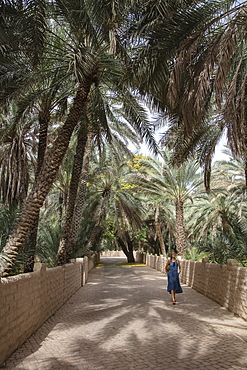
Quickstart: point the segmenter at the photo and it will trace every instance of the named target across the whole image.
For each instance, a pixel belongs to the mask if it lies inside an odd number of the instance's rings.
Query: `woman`
[[[181,293],[183,292],[179,279],[179,273],[181,272],[181,268],[180,261],[176,259],[176,255],[173,251],[170,255],[170,259],[168,259],[166,267],[166,269],[168,277],[168,282],[167,291],[171,294],[172,300],[172,302],[175,306],[176,302],[175,295],[177,293]]]

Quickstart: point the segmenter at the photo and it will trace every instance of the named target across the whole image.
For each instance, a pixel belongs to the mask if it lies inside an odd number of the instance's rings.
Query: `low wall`
[[[181,260],[181,268],[180,281],[185,284],[186,284],[207,297],[215,301],[230,311],[246,320],[247,320],[247,267],[239,267],[237,261],[232,259],[228,260],[226,265],[208,263],[208,259],[203,259],[203,261],[199,262],[188,260]],[[162,256],[152,255],[140,253],[137,252],[136,257],[137,261],[142,262],[153,268],[165,273],[166,258]]]
[[[100,253],[102,257],[114,257],[112,258],[117,257],[126,258],[127,260],[127,257],[122,250],[120,251],[104,251]],[[133,251],[134,258],[136,259],[137,253],[139,252]]]
[[[247,268],[243,267],[239,267],[236,260],[228,259],[226,265],[222,265],[210,263],[204,258],[202,262],[188,261],[181,261],[182,266],[181,281],[190,286],[202,294],[215,301],[230,311],[247,320]]]
[[[127,258],[123,251],[103,251],[102,253],[101,251],[101,256],[104,257],[123,257]]]
[[[99,257],[98,255],[90,259],[86,258],[74,260],[72,263],[63,266],[47,269],[45,265],[40,263],[34,265],[34,272],[9,277],[0,279],[0,365],[21,345],[51,316],[82,286],[86,283],[89,271],[93,268],[94,264],[99,262]]]

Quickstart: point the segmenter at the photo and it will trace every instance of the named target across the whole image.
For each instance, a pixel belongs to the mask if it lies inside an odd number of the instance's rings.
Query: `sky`
[[[213,162],[223,160],[228,160],[229,158],[226,154],[222,152],[224,150],[224,146],[227,144],[226,133],[222,136],[222,138],[216,148],[215,154],[213,160]],[[148,149],[147,145],[144,143],[140,145],[140,150],[137,152],[145,155],[152,155]],[[136,148],[131,145],[129,145],[130,149],[134,152]],[[159,140],[159,135],[157,135],[157,140]]]
[[[222,153],[222,150],[224,150],[224,145],[227,145],[226,133],[225,133],[219,143],[216,148],[216,150],[215,154],[214,159],[213,161],[222,160],[229,160],[229,157],[224,153]]]

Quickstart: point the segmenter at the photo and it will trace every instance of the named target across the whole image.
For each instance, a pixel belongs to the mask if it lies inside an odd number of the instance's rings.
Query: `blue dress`
[[[178,270],[178,264],[176,261],[170,263],[170,270],[169,270],[167,275],[168,277],[168,283],[167,290],[170,294],[171,292],[171,290],[175,290],[177,294],[178,293],[182,293],[183,292],[182,288],[180,284]]]

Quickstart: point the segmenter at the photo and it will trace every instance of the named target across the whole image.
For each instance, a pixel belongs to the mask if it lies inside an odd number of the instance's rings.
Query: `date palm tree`
[[[215,101],[219,102],[220,98],[219,86],[225,76],[229,84],[233,79],[226,77],[224,70],[229,65],[228,54],[231,49],[230,43],[232,39],[226,29],[229,20],[233,20],[240,9],[244,10],[245,2],[208,0],[210,1],[177,1],[172,2],[160,1],[147,3],[147,7],[141,13],[139,22],[133,28],[136,42],[141,46],[136,54],[135,60],[138,67],[136,72],[141,82],[139,86],[141,93],[157,108],[164,119],[160,121],[160,126],[164,127],[167,123],[167,117],[169,117],[171,127],[168,134],[163,138],[164,144],[174,149],[174,162],[178,165],[197,154],[200,162],[204,167],[205,188],[210,192],[210,173],[212,159],[217,145],[229,120],[222,120],[222,114],[218,115],[215,110]],[[239,29],[239,34],[246,34]],[[234,72],[231,67],[228,72]],[[219,73],[215,79],[217,69]],[[229,49],[226,44],[228,39]],[[236,67],[236,62],[231,59]],[[216,85],[218,90],[213,90]],[[241,41],[238,48],[241,49]],[[236,150],[238,145],[234,145]],[[225,37],[223,35],[226,30]]]
[[[166,99],[167,89],[167,82],[177,54],[187,38],[189,38],[206,24],[223,9],[225,10],[231,1],[213,1],[215,0],[203,1],[187,0],[181,1],[172,1],[163,0],[159,1],[147,2],[139,11],[139,18],[128,31],[135,41],[138,46],[134,61],[137,66],[136,74],[140,79],[139,89],[147,99],[148,95],[151,101],[163,112],[167,112],[167,103]]]
[[[46,153],[42,168],[27,201],[18,223],[4,250],[14,260],[25,239],[33,219],[38,212],[56,177],[59,167],[62,162],[74,129],[81,118],[91,87],[94,83],[100,86],[102,80],[107,80],[108,87],[113,91],[117,88],[128,95],[127,89],[131,87],[126,71],[130,71],[131,59],[126,49],[124,41],[121,36],[124,28],[126,28],[125,15],[132,14],[133,5],[126,1],[119,3],[103,3],[97,0],[84,2],[61,0],[44,2],[44,8],[38,7],[38,2],[34,0],[19,7],[15,2],[11,2],[13,13],[7,13],[10,18],[8,25],[13,24],[13,18],[23,21],[32,15],[32,6],[34,10],[35,19],[41,19],[40,24],[36,25],[38,34],[41,35],[41,25],[45,30],[40,58],[36,56],[31,59],[34,71],[33,78],[47,78],[51,75],[59,74],[61,83],[65,84],[66,80],[70,79],[71,90],[68,97],[71,103],[69,114],[52,146]],[[23,70],[18,64],[24,65],[29,56],[28,50],[29,44],[25,44],[21,54],[18,42],[17,41],[16,62],[19,68],[13,67],[14,72]],[[5,91],[6,98],[10,96],[12,84],[9,84]],[[27,74],[23,74],[23,82],[27,81]],[[128,113],[126,104],[126,115],[130,114],[130,106]],[[54,62],[51,68],[50,59]],[[147,129],[144,136],[148,137]],[[31,28],[26,29],[35,33]],[[11,266],[9,266],[4,273],[8,271]]]
[[[33,117],[29,116],[29,125],[26,125],[22,120],[19,122],[15,122],[15,115],[16,107],[13,103],[9,108],[7,116],[1,118],[0,141],[1,145],[0,154],[0,197],[5,207],[12,206],[21,206],[27,196],[31,169],[34,169],[35,164],[36,138],[30,131],[30,123]]]
[[[215,162],[212,171],[212,186],[210,194],[199,195],[195,200],[194,204],[190,205],[187,210],[188,214],[188,221],[190,233],[189,237],[193,246],[197,247],[197,250],[206,252],[212,262],[225,263],[227,258],[234,258],[243,263],[246,259],[247,252],[246,245],[246,217],[247,213],[246,202],[246,192],[244,166],[243,162],[239,159],[234,159],[228,150],[229,160]]]
[[[185,222],[184,221],[184,207],[187,200],[193,201],[193,198],[200,187],[202,183],[201,175],[198,171],[200,166],[195,162],[188,162],[179,167],[172,167],[169,161],[169,156],[163,151],[161,160],[149,158],[140,162],[143,167],[141,174],[137,176],[134,180],[146,194],[158,196],[162,199],[168,199],[175,206],[176,228],[176,247],[179,255],[183,257],[185,255],[186,247]]]
[[[247,3],[243,2],[225,2],[227,7],[199,28],[186,39],[180,49],[170,75],[167,86],[167,91],[165,100],[171,113],[176,117],[176,124],[184,138],[184,142],[192,143],[192,150],[195,149],[196,136],[201,141],[199,146],[205,141],[208,145],[202,147],[206,151],[204,156],[205,166],[209,174],[213,153],[224,129],[226,129],[228,142],[233,154],[247,163],[246,132],[246,114],[245,103],[246,97],[245,93],[246,79],[246,35],[245,28]],[[206,133],[207,126],[213,135],[209,141]],[[204,129],[204,135],[200,135]]]
[[[203,251],[207,253],[212,262],[225,263],[228,258],[234,258],[242,262],[246,261],[247,254],[246,241],[246,236],[247,226],[246,219],[247,211],[245,198],[236,198],[229,195],[229,192],[219,189],[219,191],[213,190],[211,193],[199,198],[191,208],[189,211],[188,224],[191,231],[189,237],[193,246],[196,246],[199,252]]]
[[[94,134],[93,132],[87,129],[82,125],[78,134],[78,138],[75,157],[74,159],[68,197],[64,225],[63,223],[62,233],[56,258],[58,266],[69,262],[73,252],[76,239],[79,228],[80,220],[85,196],[88,168],[92,141]],[[82,178],[82,182],[80,187],[80,178]],[[77,197],[79,198],[77,204],[76,203]]]
[[[66,38],[62,39],[61,33],[52,25],[50,36],[47,40],[47,47],[49,47],[49,57],[53,57],[56,62],[53,68],[62,70],[72,77],[74,81],[74,88],[75,96],[70,108],[69,113],[52,146],[47,152],[43,164],[42,169],[28,197],[20,217],[2,252],[11,259],[12,263],[7,263],[5,267],[1,272],[4,276],[10,271],[19,249],[21,248],[32,225],[55,179],[69,144],[71,136],[82,115],[91,86],[99,81],[100,77],[105,76],[111,77],[114,73],[121,78],[121,74],[117,58],[106,53],[105,44],[100,36],[101,29],[96,30],[93,26],[84,3],[58,1],[54,3],[59,18],[54,17],[54,21],[60,21],[62,18],[68,28]],[[85,30],[89,33],[85,36]],[[124,68],[120,69],[123,73]]]
[[[162,236],[161,228],[159,219],[160,207],[158,203],[155,208],[155,210],[154,223],[157,236],[159,240],[160,247],[162,255],[165,256],[166,256],[166,249],[163,237]]]
[[[89,179],[90,186],[84,210],[83,217],[89,217],[93,215],[94,224],[91,233],[85,246],[84,253],[88,252],[96,242],[99,244],[99,239],[100,231],[106,229],[108,223],[110,222],[114,230],[115,239],[126,255],[128,262],[134,262],[133,250],[134,246],[133,243],[134,233],[138,231],[143,225],[145,210],[139,195],[134,193],[134,186],[128,181],[130,170],[126,161],[119,157],[118,153],[114,154],[114,149],[108,146],[99,160],[95,157],[94,165],[91,169]]]
[[[58,83],[59,75],[55,75],[49,80],[43,82],[40,87],[40,91],[34,91],[33,86],[30,94],[30,90],[24,97],[24,100],[19,99],[18,102],[19,110],[17,113],[17,117],[21,114],[25,115],[25,111],[28,109],[36,110],[38,115],[37,119],[38,121],[38,130],[37,159],[35,169],[34,183],[36,182],[42,168],[46,151],[52,136],[56,134],[57,127],[55,130],[53,124],[55,119],[65,117],[67,102],[65,92],[61,87],[61,83]],[[25,244],[25,249],[29,250],[24,266],[24,272],[28,272],[33,271],[35,251],[39,220],[39,213],[38,213]]]
[[[100,87],[95,87],[91,90],[90,94],[82,121],[83,126],[80,139],[78,137],[78,145],[85,150],[85,139],[87,139],[87,148],[83,160],[83,155],[76,155],[75,159],[80,165],[75,167],[72,174],[71,183],[71,187],[72,191],[69,192],[68,206],[65,220],[63,228],[63,232],[57,258],[58,264],[68,263],[73,253],[78,232],[85,199],[87,178],[90,154],[90,149],[92,138],[99,145],[99,154],[102,148],[108,143],[114,144],[115,148],[121,152],[130,153],[127,147],[128,141],[137,144],[141,141],[145,141],[154,152],[158,150],[156,142],[154,138],[154,130],[152,125],[149,121],[145,110],[135,95],[127,88],[123,89],[122,86],[114,86],[115,90],[111,91],[107,85],[104,89],[103,80]],[[80,177],[80,187],[78,187]]]

